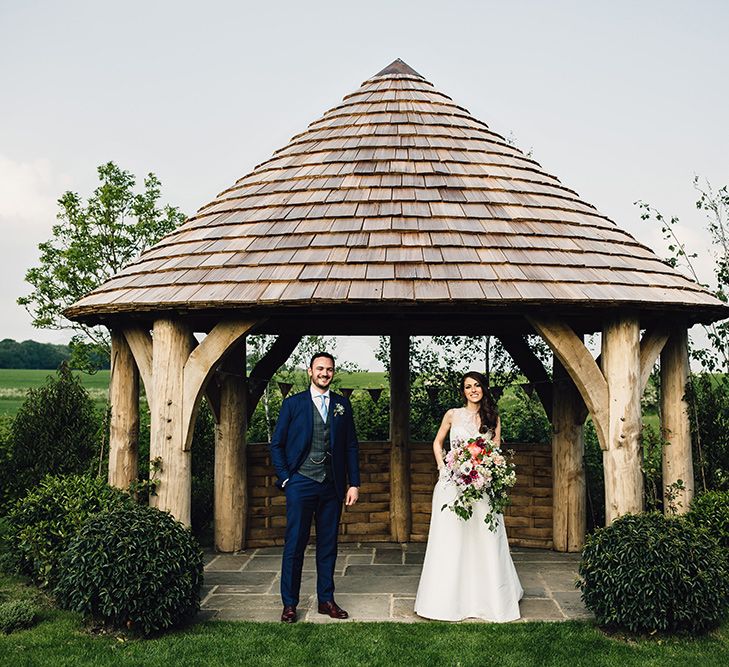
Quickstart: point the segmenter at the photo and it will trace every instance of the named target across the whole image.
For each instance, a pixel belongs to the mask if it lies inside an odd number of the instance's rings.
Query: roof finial
[[[385,68],[376,74],[373,78],[390,74],[402,74],[416,76],[420,78],[425,78],[413,69],[402,60],[398,58]]]

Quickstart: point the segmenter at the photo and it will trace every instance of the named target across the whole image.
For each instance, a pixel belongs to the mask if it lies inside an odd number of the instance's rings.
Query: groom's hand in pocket
[[[359,495],[358,487],[349,487],[346,495],[345,502],[345,506],[352,506],[357,502]]]

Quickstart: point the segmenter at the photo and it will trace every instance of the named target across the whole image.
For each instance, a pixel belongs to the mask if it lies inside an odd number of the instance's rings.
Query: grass
[[[278,623],[225,622],[207,621],[154,639],[140,640],[108,635],[94,636],[84,630],[78,614],[45,609],[36,628],[0,637],[0,663],[4,665],[95,665],[254,665],[258,666],[327,665],[497,665],[522,667],[526,665],[657,666],[698,664],[709,667],[729,664],[728,624],[709,637],[676,639],[672,638],[622,639],[608,636],[589,624],[580,622],[548,623],[529,623],[506,625],[425,623],[419,624],[380,623],[306,624],[284,626]]]
[[[22,404],[29,389],[36,388],[44,384],[47,378],[54,375],[56,371],[48,370],[8,369],[0,369],[0,414],[15,415]],[[92,375],[80,372],[75,372],[83,384],[99,407],[103,406],[107,398],[109,378],[109,370],[102,370]]]

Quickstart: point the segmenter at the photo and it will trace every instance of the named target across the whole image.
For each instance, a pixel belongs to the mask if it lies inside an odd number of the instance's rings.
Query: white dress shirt
[[[327,413],[330,406],[330,393],[328,389],[323,393],[321,393],[310,384],[310,391],[314,404],[322,417],[323,420],[326,421],[324,413],[322,407],[322,402],[321,397],[324,396],[325,398],[324,402],[327,408]]]

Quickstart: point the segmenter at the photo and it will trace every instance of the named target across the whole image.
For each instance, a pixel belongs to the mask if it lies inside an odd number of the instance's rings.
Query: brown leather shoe
[[[286,605],[283,609],[281,617],[282,622],[291,624],[296,622],[297,618],[296,606]]]
[[[347,612],[341,608],[332,600],[325,602],[320,602],[318,606],[318,613],[328,615],[332,618],[339,619],[347,619],[349,616]]]

